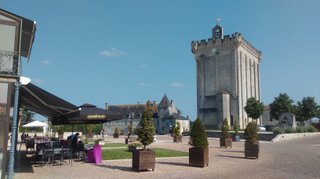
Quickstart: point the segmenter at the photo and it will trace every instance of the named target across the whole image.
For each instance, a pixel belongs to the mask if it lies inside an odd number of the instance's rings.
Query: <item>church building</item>
[[[218,21],[216,26],[212,30],[212,37],[206,40],[194,41],[191,44],[196,63],[197,97],[197,112],[198,116],[202,121],[206,129],[220,129],[223,119],[228,119],[230,127],[234,125],[235,120],[242,130],[252,119],[249,118],[244,109],[248,98],[253,97],[260,101],[261,97],[260,86],[260,62],[262,58],[261,51],[258,50],[245,39],[241,34],[237,32],[231,35],[223,35],[223,26],[220,26]]]

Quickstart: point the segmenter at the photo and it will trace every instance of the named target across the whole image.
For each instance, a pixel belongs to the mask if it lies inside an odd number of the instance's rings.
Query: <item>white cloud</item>
[[[141,82],[139,85],[143,87],[150,86],[152,85],[147,83]]]
[[[185,84],[177,82],[173,82],[172,84],[171,82],[171,86],[176,87],[181,87],[185,86]]]
[[[47,60],[43,60],[42,63],[46,65],[52,64],[51,63],[51,61]]]
[[[100,52],[101,55],[108,58],[119,57],[126,56],[127,54],[126,52],[115,48],[108,48],[110,49],[106,49]]]

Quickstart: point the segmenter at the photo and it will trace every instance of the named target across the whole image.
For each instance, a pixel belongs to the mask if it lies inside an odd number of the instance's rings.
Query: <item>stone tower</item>
[[[223,119],[227,117],[230,126],[233,126],[235,120],[239,124],[240,128],[245,128],[247,123],[251,121],[248,117],[244,109],[247,99],[251,97],[256,97],[257,100],[260,100],[260,71],[261,51],[259,51],[255,48],[239,33],[235,33],[231,35],[223,35],[223,29],[218,23],[212,30],[212,37],[207,40],[195,41],[191,41],[192,53],[194,54],[196,62],[197,84],[197,110],[198,116],[202,121],[206,129],[220,129]]]

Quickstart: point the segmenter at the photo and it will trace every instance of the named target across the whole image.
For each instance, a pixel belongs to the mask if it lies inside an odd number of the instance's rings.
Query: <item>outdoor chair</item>
[[[69,148],[66,148],[62,146],[61,149],[60,164],[60,166],[62,162],[65,163],[67,162],[65,160],[67,157],[69,165],[72,165],[73,159],[72,149],[68,147]]]
[[[54,148],[46,146],[42,147],[41,165],[42,166],[44,166],[44,164],[53,164],[54,160]]]
[[[25,142],[26,148],[26,152],[27,154],[30,148],[33,152],[34,150],[35,144],[34,140],[30,139],[31,140],[26,140],[26,144]]]

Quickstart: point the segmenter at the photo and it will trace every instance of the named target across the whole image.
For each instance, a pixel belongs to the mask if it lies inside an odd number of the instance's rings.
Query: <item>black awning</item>
[[[66,114],[71,113],[78,110],[78,107],[52,94],[36,86],[31,83],[29,83],[29,84],[21,86],[20,95],[20,104],[33,111],[49,118],[52,118],[56,116],[60,116]]]
[[[53,125],[70,124],[98,124],[116,120],[118,120],[122,119],[122,117],[120,113],[111,112],[104,109],[98,108],[95,106],[87,103],[80,106],[79,107],[76,111],[59,116],[53,117],[52,122]]]

